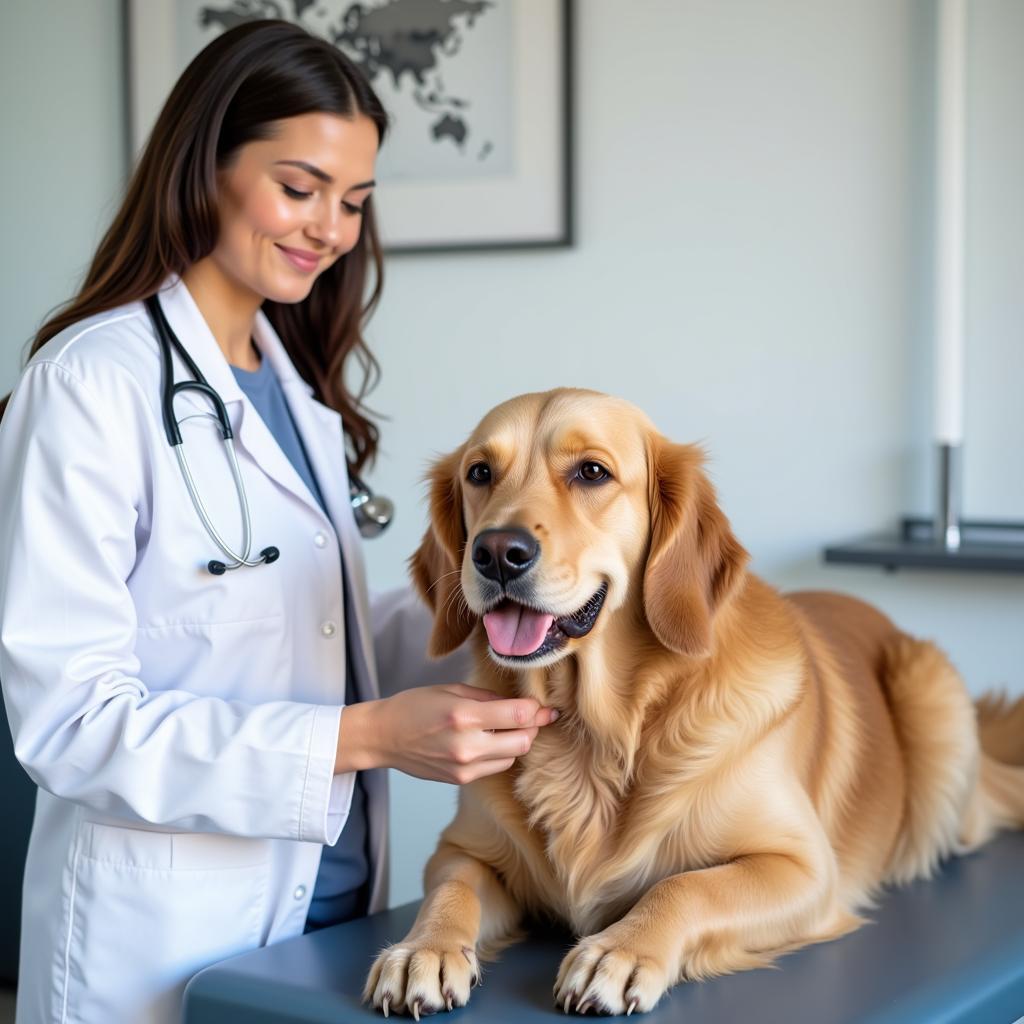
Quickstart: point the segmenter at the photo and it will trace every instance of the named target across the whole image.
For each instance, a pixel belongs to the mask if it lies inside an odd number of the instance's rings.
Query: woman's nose
[[[319,211],[319,215],[307,226],[307,234],[332,248],[336,248],[340,244],[342,233],[341,211],[333,208],[333,204],[323,204],[323,208]]]
[[[344,253],[350,250],[357,243],[359,231],[359,217],[346,216],[340,208],[326,210],[308,226],[307,233],[330,249]]]

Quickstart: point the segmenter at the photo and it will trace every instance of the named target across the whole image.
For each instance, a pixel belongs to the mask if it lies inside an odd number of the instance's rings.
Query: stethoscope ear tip
[[[259,562],[249,562],[241,561],[229,568],[236,568],[243,564],[248,565],[256,565],[261,563],[270,564],[276,561],[280,556],[280,550],[275,546],[268,546],[260,551],[261,558]],[[230,566],[219,560],[210,560],[207,564],[207,569],[212,575],[219,576],[224,575]]]

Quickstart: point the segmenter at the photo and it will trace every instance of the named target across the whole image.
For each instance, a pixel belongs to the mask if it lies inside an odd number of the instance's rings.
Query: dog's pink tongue
[[[495,652],[502,655],[521,656],[531,654],[540,647],[553,621],[553,615],[540,613],[513,603],[509,603],[484,615],[483,620],[490,644]]]

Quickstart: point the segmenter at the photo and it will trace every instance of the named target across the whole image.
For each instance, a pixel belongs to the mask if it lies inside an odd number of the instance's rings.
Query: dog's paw
[[[428,944],[404,941],[385,949],[380,953],[371,969],[364,989],[363,1000],[387,1016],[392,1012],[409,1014],[418,1020],[423,1016],[465,1005],[469,999],[471,988],[480,982],[480,969],[475,951],[471,947],[457,944],[445,949],[443,943]]]
[[[658,951],[646,948],[644,942],[613,926],[601,933],[582,939],[563,959],[554,988],[555,1003],[566,1012],[609,1014],[616,1015],[650,1011],[672,982],[668,968]]]

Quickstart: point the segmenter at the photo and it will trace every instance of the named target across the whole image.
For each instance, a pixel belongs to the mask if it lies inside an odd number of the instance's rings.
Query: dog
[[[879,611],[854,598],[824,591],[782,595],[747,569],[748,557],[717,502],[700,449],[667,441],[640,410],[621,400],[589,391],[563,389],[518,397],[492,410],[458,450],[436,462],[431,472],[430,526],[411,562],[412,578],[435,613],[430,653],[439,657],[470,641],[475,654],[474,684],[504,696],[531,696],[561,712],[512,768],[462,787],[457,809],[425,871],[425,898],[409,936],[379,953],[363,995],[377,1009],[421,1015],[466,1004],[484,961],[516,938],[525,916],[554,918],[580,935],[554,980],[554,1002],[567,1011],[619,1014],[650,1010],[673,984],[764,965],[781,953],[851,932],[884,885],[928,876],[945,857],[975,849],[1001,828],[1024,826],[1024,701],[990,695],[973,704],[957,672],[937,646],[904,634]]]

